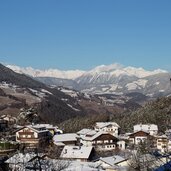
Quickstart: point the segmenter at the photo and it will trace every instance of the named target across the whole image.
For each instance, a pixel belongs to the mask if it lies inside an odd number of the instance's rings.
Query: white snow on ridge
[[[83,76],[83,77],[87,76],[91,76],[92,78],[88,81],[90,82],[94,80],[98,79],[99,76],[108,78],[108,79],[112,77],[113,76],[117,77],[122,75],[133,76],[140,78],[141,78],[157,74],[162,73],[167,73],[167,71],[159,69],[152,71],[148,71],[142,68],[128,67],[124,67],[123,65],[116,63],[109,65],[102,65],[98,66],[93,69],[89,71],[77,70],[73,70],[63,71],[56,69],[48,69],[46,70],[34,69],[31,67],[27,67],[25,68],[13,65],[9,65],[5,66],[7,67],[18,73],[23,73],[29,75],[33,77],[52,77],[66,79],[73,79],[73,80],[79,77]]]
[[[46,93],[52,95],[52,93],[44,89],[41,89],[41,92]]]
[[[80,111],[80,110],[73,107],[72,105],[68,104],[67,104],[69,107],[76,111]]]
[[[23,74],[29,75],[33,77],[51,77],[67,79],[74,79],[82,75],[85,71],[77,70],[73,70],[63,71],[56,69],[51,69],[43,70],[35,69],[31,67],[27,67],[25,68],[13,65],[9,65],[5,66],[7,67],[18,73]]]
[[[135,76],[139,78],[141,78],[157,74],[162,73],[167,73],[167,71],[159,69],[153,71],[149,71],[145,70],[142,68],[129,67],[125,67],[127,68],[123,68],[125,69],[123,70],[131,75]]]
[[[43,92],[41,92],[37,90],[30,88],[29,89],[30,91],[40,98],[42,98],[46,97],[45,93]]]
[[[152,71],[148,71],[142,68],[128,67],[124,67],[121,65],[117,64],[113,64],[111,65],[102,65],[95,68],[91,70],[84,73],[81,77],[77,79],[77,83],[80,83],[81,81],[86,79],[88,83],[98,83],[102,82],[103,83],[112,80],[116,78],[122,78],[122,76],[135,77],[142,79],[148,76],[157,75],[155,74],[164,73],[168,73],[167,71],[159,69]],[[139,81],[140,82],[136,83],[142,87],[146,86],[144,81],[143,83]]]

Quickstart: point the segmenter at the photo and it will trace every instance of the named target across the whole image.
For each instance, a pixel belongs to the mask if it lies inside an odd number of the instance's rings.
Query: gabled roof
[[[37,124],[33,125],[30,125],[36,128],[40,128],[44,127],[48,129],[54,129],[59,127],[55,126],[54,126],[50,124]]]
[[[149,132],[143,130],[139,130],[139,131],[134,132],[128,135],[129,137],[140,132],[142,132],[148,135],[150,135]]]
[[[27,125],[29,126],[25,126],[21,127],[14,132],[17,132],[25,128],[28,128],[38,133],[47,132],[49,131],[44,127],[43,126],[41,130],[40,126],[39,128],[33,127],[35,126]]]
[[[102,160],[101,161],[106,163],[107,164],[111,166],[115,166],[115,165],[125,161],[128,160],[118,155],[113,155],[115,156],[106,157],[102,157],[98,160]]]
[[[154,124],[136,124],[138,125],[134,125],[134,130],[139,131],[137,130],[151,131],[158,131],[158,126]]]
[[[100,129],[106,127],[110,125],[116,126],[116,127],[120,128],[120,127],[117,123],[113,122],[96,122],[96,127]]]
[[[88,135],[86,134],[90,135],[94,135],[98,132],[92,129],[87,129],[85,128],[77,132],[78,135]]]
[[[75,133],[68,133],[66,134],[62,134],[56,135],[53,137],[53,141],[56,142],[63,142],[72,141],[76,141],[78,140],[76,139],[80,137]]]
[[[92,146],[88,147],[84,146],[65,146],[61,153],[61,157],[60,155],[61,158],[78,159],[87,159],[89,158],[91,153],[93,149],[93,147]]]
[[[53,143],[57,146],[64,146],[66,145],[62,142],[55,142]]]
[[[165,135],[155,136],[157,139],[168,139],[168,137],[164,134]]]
[[[84,136],[86,137],[81,137],[83,140],[88,141],[92,141],[96,139],[97,138],[102,135],[107,134],[111,136],[112,136],[112,137],[117,139],[117,138],[110,134],[110,133],[102,131],[97,132],[94,136],[90,137],[88,137]]]

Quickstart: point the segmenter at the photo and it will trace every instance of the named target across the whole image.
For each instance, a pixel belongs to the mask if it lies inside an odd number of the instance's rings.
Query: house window
[[[103,142],[101,141],[97,141],[98,144],[99,142],[99,144]]]

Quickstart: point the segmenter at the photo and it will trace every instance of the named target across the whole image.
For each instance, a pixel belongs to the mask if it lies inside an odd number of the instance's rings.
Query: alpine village
[[[171,121],[171,100],[170,96],[157,98],[142,98],[140,93],[135,94],[137,98],[129,96],[132,101],[123,104],[124,99],[129,97],[118,95],[113,99],[109,96],[101,96],[78,92],[78,91],[60,86],[54,86],[46,85],[36,79],[25,74],[18,73],[3,65],[0,65],[0,110],[0,165],[2,171],[28,171],[30,170],[37,171],[107,171],[152,170],[157,171],[170,169],[171,163],[171,131],[170,127]]]

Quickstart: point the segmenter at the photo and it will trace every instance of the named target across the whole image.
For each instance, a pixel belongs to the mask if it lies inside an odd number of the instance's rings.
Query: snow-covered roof
[[[92,146],[88,147],[84,146],[65,146],[61,153],[61,157],[60,155],[61,158],[76,159],[88,159],[91,153],[93,148]]]
[[[31,126],[35,128],[40,128],[44,127],[48,129],[54,129],[59,127],[55,126],[54,126],[50,124],[36,124]]]
[[[155,137],[158,139],[165,139],[166,138],[167,139],[168,138],[164,133],[163,135],[157,136]]]
[[[96,127],[101,129],[102,128],[106,127],[110,125],[112,125],[119,128],[121,127],[116,123],[114,122],[96,122]]]
[[[83,140],[88,141],[92,141],[98,137],[104,134],[108,134],[114,137],[115,138],[117,137],[115,137],[109,133],[108,132],[100,131],[98,132],[93,136],[91,137],[87,136],[81,137]]]
[[[31,129],[36,132],[38,133],[47,132],[49,131],[45,128],[47,127],[34,127],[33,125],[29,125],[27,126],[19,127],[19,129],[14,132],[17,132],[25,128],[27,128]]]
[[[66,171],[104,171],[103,169],[99,169],[97,164],[93,162],[84,162],[73,160],[71,162],[70,158],[69,160],[63,159],[65,160],[53,159],[48,158],[47,160],[46,158],[47,162],[43,162],[42,163],[42,168],[46,168],[41,170],[46,171],[44,170],[48,171],[52,171],[52,169],[58,169],[60,165],[63,166],[64,166],[64,169],[61,170]],[[48,163],[48,168],[46,167],[44,167],[44,163],[46,166],[46,163]],[[32,163],[28,163],[31,164],[26,166],[33,166]],[[65,167],[66,166],[66,169]]]
[[[99,170],[98,168],[94,168],[90,166],[86,165],[88,166],[84,165],[78,165],[76,166],[72,166],[65,169],[63,170],[66,171],[105,171],[101,169]]]
[[[77,132],[78,135],[88,135],[86,134],[90,135],[94,135],[98,132],[94,131],[96,130],[88,129],[85,128]]]
[[[65,146],[65,144],[61,142],[55,142],[53,143],[57,146]]]
[[[79,136],[75,133],[68,133],[66,134],[62,134],[56,135],[53,137],[53,141],[56,142],[60,142],[73,141],[77,141],[77,139]]]
[[[111,166],[115,166],[117,164],[127,160],[127,159],[124,158],[118,155],[113,155],[115,156],[106,157],[102,157],[98,160],[100,160],[110,165]]]
[[[142,130],[147,131],[158,131],[158,126],[154,124],[138,124],[134,126],[134,131]]]
[[[99,168],[99,164],[98,164],[94,162],[82,162],[74,160],[73,161],[69,161],[71,162],[68,168],[64,169],[64,171],[104,171],[103,169]]]
[[[57,132],[63,133],[64,132],[57,127],[59,126],[54,126],[50,124],[36,124],[32,125],[29,125],[27,126],[31,127],[35,129],[38,129],[45,128],[49,130],[49,129],[53,129],[56,133]]]

